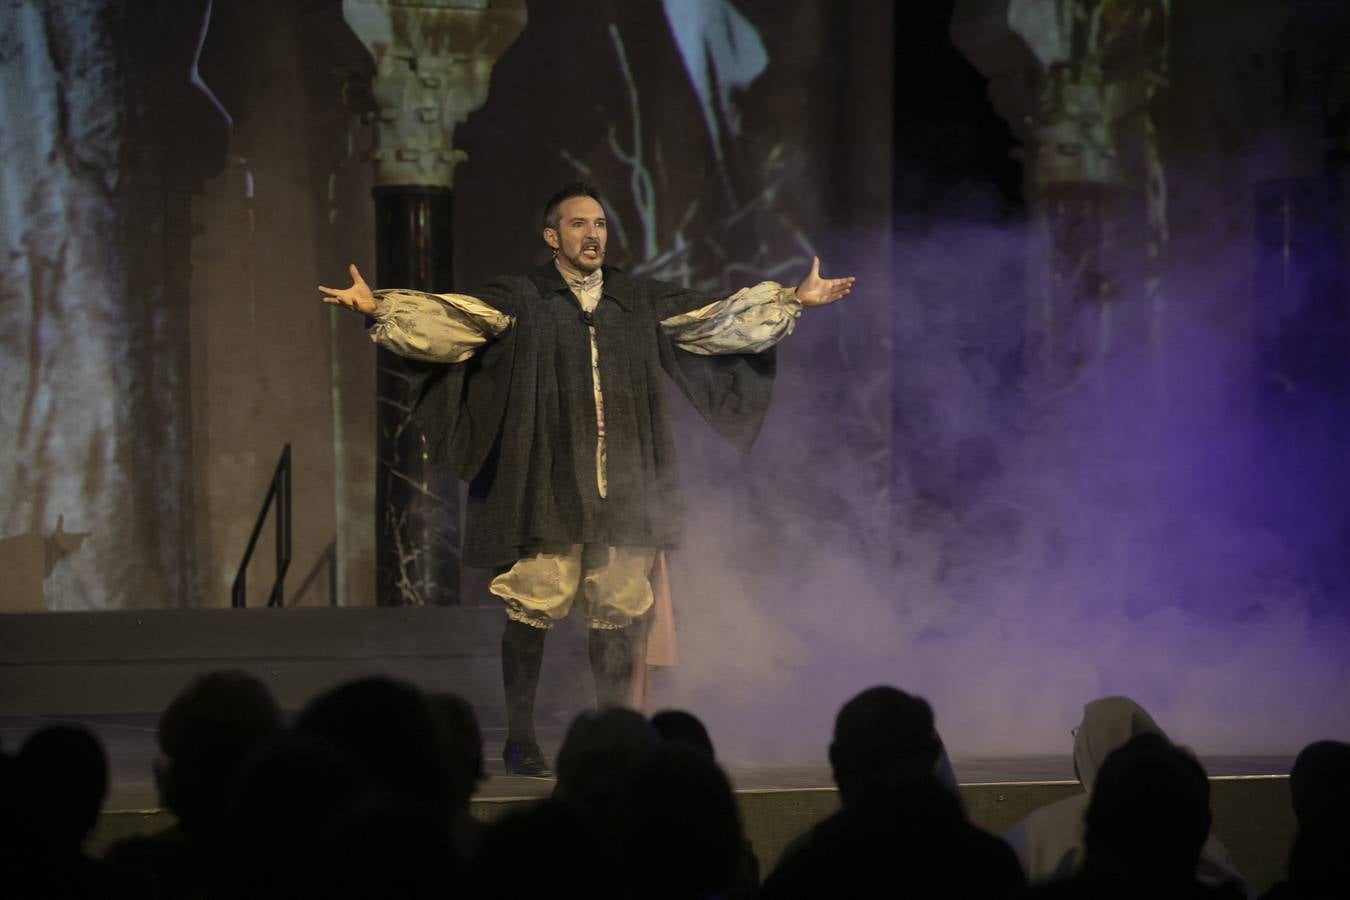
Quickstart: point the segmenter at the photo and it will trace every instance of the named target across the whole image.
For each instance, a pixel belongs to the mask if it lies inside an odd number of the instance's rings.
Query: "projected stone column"
[[[453,287],[453,188],[455,167],[465,156],[453,146],[454,127],[485,102],[492,65],[523,28],[526,14],[523,0],[422,0],[413,3],[384,0],[345,0],[342,17],[372,55],[375,142],[376,284],[448,293]],[[417,409],[417,366],[380,349],[378,382],[376,504],[377,602],[381,605],[455,604],[459,600],[460,518],[457,481],[435,456],[429,436],[437,410]]]
[[[1155,94],[1166,86],[1169,6],[1162,0],[1117,5],[1087,0],[961,0],[951,23],[954,42],[991,81],[990,97],[1026,148],[1026,192],[1043,245],[1038,258],[1044,280],[1028,314],[1032,369],[1050,383],[1064,382],[1110,351],[1120,329],[1145,330],[1155,348],[1164,322],[1160,279],[1168,238],[1166,183],[1151,107]]]

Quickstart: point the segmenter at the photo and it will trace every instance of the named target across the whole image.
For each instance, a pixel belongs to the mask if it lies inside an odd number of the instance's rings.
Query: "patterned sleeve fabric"
[[[475,297],[462,294],[434,294],[402,289],[387,289],[374,292],[381,304],[371,318],[368,334],[372,342],[404,357],[428,362],[457,363],[469,359],[483,344],[507,331],[514,319]]]
[[[729,297],[663,320],[662,325],[677,348],[701,355],[750,354],[763,352],[791,333],[803,307],[796,297],[794,288],[785,288],[777,282],[767,281],[738,291]]]

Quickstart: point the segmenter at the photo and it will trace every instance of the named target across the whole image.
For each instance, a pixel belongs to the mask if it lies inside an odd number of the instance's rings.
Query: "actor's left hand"
[[[805,307],[822,306],[836,302],[849,293],[855,280],[852,276],[829,279],[820,278],[820,262],[818,257],[813,257],[812,267],[809,273],[796,288],[796,297]]]

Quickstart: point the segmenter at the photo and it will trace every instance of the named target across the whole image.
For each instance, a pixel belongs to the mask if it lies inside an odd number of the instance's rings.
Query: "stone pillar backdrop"
[[[1133,614],[1161,602],[1218,604],[1270,590],[1308,599],[1309,609],[1322,610],[1345,582],[1350,528],[1346,422],[1350,420],[1350,300],[1347,296],[1347,195],[1345,135],[1350,114],[1350,6],[1313,0],[1281,0],[1120,3],[1109,0],[959,0],[952,25],[954,41],[989,79],[989,95],[1021,143],[1032,226],[1028,233],[1028,421],[1054,477],[1044,480],[1074,498],[1056,517],[1069,522],[1095,493],[1112,514],[1081,526],[1094,547],[1143,547],[1130,568],[1158,572],[1157,587],[1138,591],[1126,606]],[[1220,572],[1225,588],[1186,586],[1198,571]],[[1234,560],[1216,568],[1188,562],[1222,550]]]
[[[1155,98],[1168,84],[1170,8],[1166,0],[1122,4],[1090,0],[962,0],[951,24],[954,40],[991,81],[990,95],[1022,142],[1026,163],[1026,193],[1042,257],[1033,275],[1035,300],[1027,315],[1028,365],[1048,384],[1056,387],[1079,377],[1109,353],[1122,331],[1142,333],[1156,346],[1164,327],[1165,303],[1162,275],[1168,243],[1167,184],[1156,121]]]
[[[366,276],[376,285],[447,293],[453,289],[453,189],[455,168],[464,155],[453,144],[454,128],[485,101],[492,64],[526,24],[523,0],[499,0],[489,3],[461,0],[429,0],[420,4],[349,0],[343,4],[344,19],[373,56],[372,111],[367,114],[374,124],[376,268]],[[459,484],[436,454],[426,432],[437,410],[418,407],[418,390],[410,375],[418,365],[385,350],[378,350],[376,457],[377,601],[380,605],[456,604],[459,600],[461,547]]]

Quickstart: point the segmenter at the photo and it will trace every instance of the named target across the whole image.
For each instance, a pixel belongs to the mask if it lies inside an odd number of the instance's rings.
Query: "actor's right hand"
[[[354,283],[348,289],[335,289],[319,285],[318,290],[327,296],[322,298],[325,303],[336,304],[366,315],[374,314],[379,305],[372,292],[355,265],[351,263],[349,271]]]

